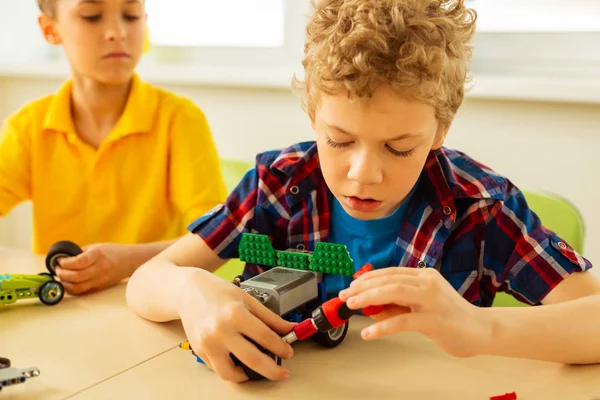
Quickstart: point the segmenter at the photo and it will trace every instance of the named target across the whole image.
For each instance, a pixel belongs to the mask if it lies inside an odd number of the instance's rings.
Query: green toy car
[[[55,269],[58,264],[58,260],[62,257],[68,257],[75,256],[81,253],[81,249],[75,244],[67,241],[63,241],[55,244],[51,247],[46,258],[46,267],[50,273],[41,273],[37,275],[13,274],[8,274],[0,275],[0,304],[4,305],[14,303],[19,300],[35,298],[39,298],[42,303],[46,305],[56,305],[63,299],[65,291],[63,284],[55,279]]]
[[[49,273],[43,273],[36,275],[30,275],[18,274],[12,275],[8,274],[4,275],[0,275],[0,304],[4,305],[14,303],[19,300],[34,298],[39,298],[42,303],[46,305],[54,305],[59,303],[64,296],[64,288],[62,284],[54,279]]]

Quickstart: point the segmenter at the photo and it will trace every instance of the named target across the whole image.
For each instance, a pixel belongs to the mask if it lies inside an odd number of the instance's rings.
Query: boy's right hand
[[[235,366],[229,354],[233,354],[246,366],[271,380],[283,380],[289,378],[289,371],[276,364],[274,360],[262,352],[244,336],[254,341],[272,353],[284,359],[290,358],[293,354],[291,346],[282,340],[278,333],[283,335],[290,332],[295,324],[284,320],[263,305],[256,299],[245,293],[238,287],[204,270],[198,271],[179,294],[179,305],[178,310],[189,342],[195,353],[224,380],[235,382],[242,382],[249,379],[240,366]]]

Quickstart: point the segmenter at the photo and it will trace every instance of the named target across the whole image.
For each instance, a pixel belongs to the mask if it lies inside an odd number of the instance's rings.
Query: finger
[[[248,379],[247,375],[243,372],[242,368],[234,365],[233,361],[229,355],[229,351],[223,346],[220,345],[205,349],[206,358],[202,359],[212,366],[212,370],[216,372],[221,379],[232,382],[239,383],[247,381]]]
[[[244,321],[240,321],[240,326],[243,326],[244,328],[242,333],[272,353],[287,360],[293,356],[293,350],[290,344],[286,342],[274,331],[255,315],[251,314],[248,314]],[[289,329],[286,333],[290,332],[293,329]]]
[[[419,313],[406,313],[378,322],[362,330],[361,335],[364,340],[372,340],[387,336],[401,332],[423,332],[430,323],[431,319],[427,314]]]
[[[408,307],[421,304],[424,300],[422,293],[417,287],[411,285],[392,283],[379,286],[369,289],[354,296],[349,297],[346,303],[350,309],[357,309],[364,308],[368,306],[395,304]]]
[[[286,369],[278,365],[273,358],[259,350],[257,346],[240,335],[233,338],[230,343],[231,352],[243,363],[248,367],[268,379],[275,381],[284,380],[289,378],[289,371]],[[282,341],[280,337],[278,341]]]
[[[97,271],[94,264],[90,267],[80,270],[75,270],[65,269],[61,267],[56,267],[56,273],[61,282],[78,283],[82,283],[91,279],[96,275]]]
[[[396,284],[400,284],[418,287],[422,284],[421,278],[416,276],[398,275],[393,275],[391,276],[387,276],[361,281],[355,281],[349,288],[342,290],[339,294],[339,296],[342,301],[346,301],[350,298],[368,290],[388,285],[393,283]]]
[[[370,318],[376,321],[379,321],[394,317],[398,315],[409,313],[412,311],[409,307],[401,306],[393,304],[389,304],[385,306],[383,311],[379,313],[370,316]]]
[[[96,287],[96,282],[93,280],[90,280],[80,283],[61,282],[65,288],[65,292],[71,295],[79,295],[93,291]]]
[[[70,257],[60,258],[58,261],[59,265],[64,269],[75,270],[81,270],[89,267],[95,263],[98,257],[99,252],[93,248],[92,248],[74,257]]]
[[[247,295],[248,300],[247,304],[249,305],[251,312],[265,324],[269,327],[276,332],[280,334],[287,334],[293,329],[296,324],[285,320],[262,304],[256,299],[250,295]]]

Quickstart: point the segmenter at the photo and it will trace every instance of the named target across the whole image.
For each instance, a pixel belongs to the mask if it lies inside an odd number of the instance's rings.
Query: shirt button
[[[449,215],[453,212],[452,211],[451,207],[447,206],[446,205],[443,209],[444,214],[448,216]]]
[[[418,264],[418,268],[425,268],[427,266],[425,262],[423,261],[419,261]]]
[[[297,185],[296,187],[295,185],[290,188],[290,192],[295,195],[297,195],[299,193],[299,189]]]
[[[564,242],[560,241],[562,242],[558,242],[558,246],[560,249],[565,250],[567,249],[567,245]]]

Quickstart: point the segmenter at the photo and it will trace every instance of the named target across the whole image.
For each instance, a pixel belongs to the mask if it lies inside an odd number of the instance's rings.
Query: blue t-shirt
[[[330,234],[327,242],[346,245],[354,262],[354,270],[356,271],[369,262],[376,269],[390,267],[393,253],[397,248],[396,242],[402,221],[404,217],[414,190],[413,190],[402,204],[390,215],[379,219],[367,220],[361,220],[354,218],[347,213],[337,199],[333,197],[331,209],[330,224]],[[326,285],[328,296],[336,295],[340,291],[348,287],[353,278],[334,275],[325,275],[324,281]]]

